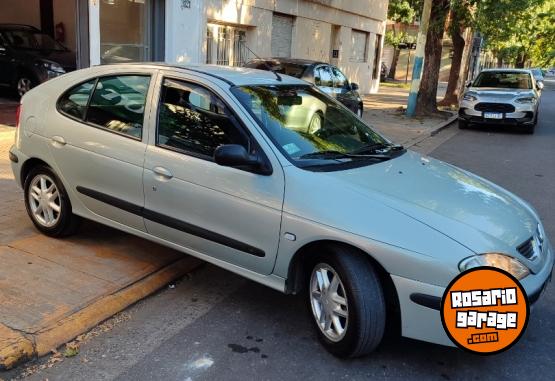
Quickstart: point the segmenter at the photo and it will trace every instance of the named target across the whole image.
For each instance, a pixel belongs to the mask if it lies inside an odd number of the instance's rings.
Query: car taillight
[[[20,103],[17,107],[16,112],[16,128],[19,128],[20,124],[20,120],[21,112],[22,105]]]

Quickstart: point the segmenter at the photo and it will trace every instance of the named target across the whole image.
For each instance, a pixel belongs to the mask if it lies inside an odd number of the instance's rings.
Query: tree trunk
[[[527,58],[526,53],[522,52],[518,55],[515,66],[517,68],[524,68]]]
[[[446,93],[443,99],[438,105],[445,106],[457,105],[459,100],[459,81],[461,70],[463,54],[465,46],[465,40],[463,36],[464,28],[458,25],[454,25],[451,29],[451,34],[453,45],[453,55]],[[458,24],[458,20],[455,16],[451,22]]]
[[[462,65],[463,65],[458,84],[458,96],[460,101],[460,96],[464,93],[466,86],[467,81],[471,79],[469,77],[470,63],[473,46],[473,31],[471,28],[467,28],[464,33],[465,43],[465,48],[463,52]]]
[[[437,90],[442,50],[442,40],[445,29],[446,17],[449,10],[450,0],[433,0],[430,19],[430,25],[428,30],[425,48],[425,56],[423,72],[417,99],[416,111],[415,115],[420,116],[430,115],[438,112],[437,105]]]
[[[388,78],[395,79],[395,75],[399,58],[400,54],[400,49],[396,48],[394,48],[394,52],[390,69],[389,68]]]
[[[497,58],[497,66],[498,68],[502,68],[503,66],[503,61],[502,57],[498,55]]]

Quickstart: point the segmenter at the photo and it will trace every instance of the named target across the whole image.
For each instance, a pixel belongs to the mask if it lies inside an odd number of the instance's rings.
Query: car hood
[[[336,180],[357,193],[361,193],[421,222],[455,240],[472,251],[479,253],[488,250],[508,250],[513,253],[517,246],[533,235],[539,223],[533,209],[516,196],[496,185],[482,178],[443,162],[409,151],[398,158],[382,163],[344,171],[326,172],[326,176],[333,176]]]
[[[66,72],[72,71],[76,69],[76,56],[74,52],[68,50],[66,51],[40,50],[27,50],[25,54],[32,56],[36,59],[43,59],[55,62],[62,66]]]
[[[480,88],[472,87],[467,90],[467,94],[477,95],[481,101],[497,101],[510,100],[516,97],[527,96],[533,96],[534,94],[533,90],[529,89],[498,88]]]

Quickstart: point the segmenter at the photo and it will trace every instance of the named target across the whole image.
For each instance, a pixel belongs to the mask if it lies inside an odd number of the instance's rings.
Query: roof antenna
[[[242,41],[243,46],[258,59],[263,62],[264,66],[271,72],[275,75],[277,80],[280,82],[282,81],[282,77],[267,63],[267,61],[261,58],[253,51],[252,51],[244,41]]]

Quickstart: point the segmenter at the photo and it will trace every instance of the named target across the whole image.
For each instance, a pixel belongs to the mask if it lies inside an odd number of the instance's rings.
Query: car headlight
[[[515,102],[523,104],[532,104],[536,102],[536,98],[534,97],[524,97],[522,98],[517,98],[515,101]]]
[[[42,66],[48,70],[49,71],[57,73],[65,73],[65,71],[58,63],[45,61],[43,63],[42,61]]]
[[[505,270],[519,280],[529,275],[530,271],[526,266],[516,259],[507,255],[499,253],[486,253],[466,258],[459,263],[459,268],[461,272],[473,268],[487,266]]]
[[[464,100],[467,101],[476,101],[478,98],[474,95],[466,93],[465,93],[463,97]]]

